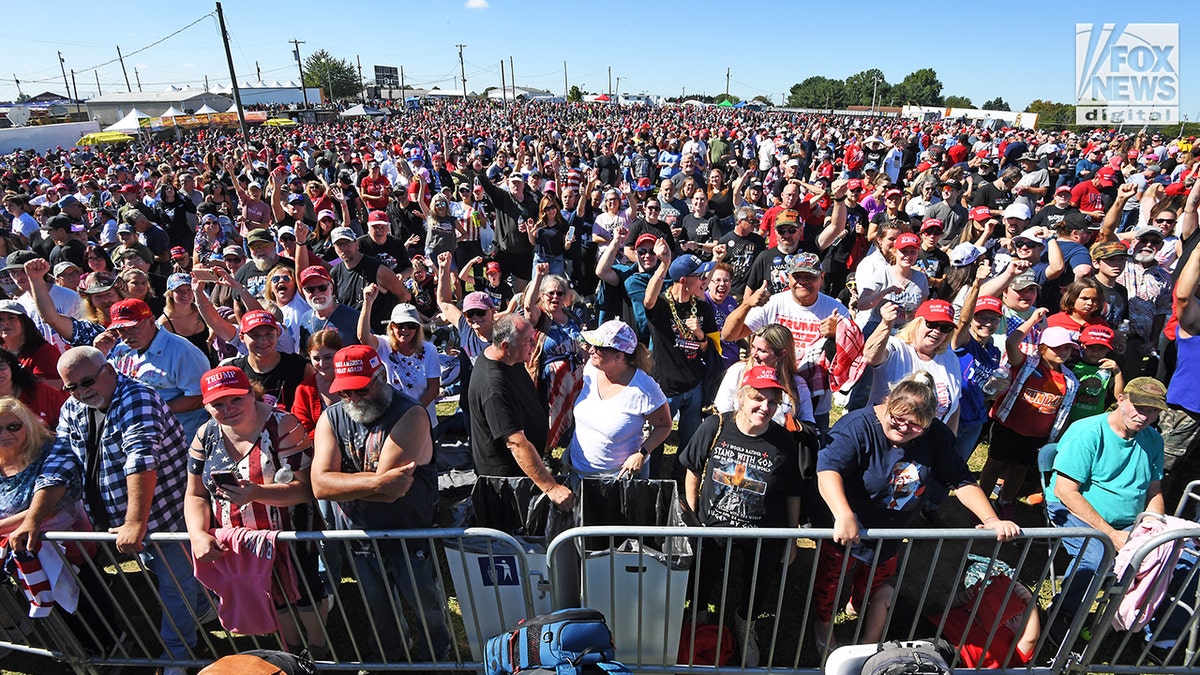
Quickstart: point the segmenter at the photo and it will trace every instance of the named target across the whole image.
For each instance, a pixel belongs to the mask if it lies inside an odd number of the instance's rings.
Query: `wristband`
[[[643,457],[647,457],[651,454],[652,450],[648,449],[643,446],[639,448],[639,452]]]
[[[997,516],[993,516],[983,521],[983,525],[985,525],[985,526],[989,523],[993,521],[998,521],[1000,520]]]

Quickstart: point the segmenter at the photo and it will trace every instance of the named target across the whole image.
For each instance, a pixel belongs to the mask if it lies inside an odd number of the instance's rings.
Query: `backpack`
[[[944,640],[939,639],[935,641],[918,640],[914,641],[892,641],[883,643],[879,651],[868,659],[863,665],[860,671],[860,675],[891,675],[914,674],[948,675],[952,672],[948,664],[954,657],[954,649]]]
[[[522,620],[510,630],[488,640],[484,650],[486,675],[512,675],[523,672],[563,675],[581,675],[586,672],[624,675],[630,673],[625,666],[615,661],[615,651],[611,633],[601,612],[586,607],[560,610]]]

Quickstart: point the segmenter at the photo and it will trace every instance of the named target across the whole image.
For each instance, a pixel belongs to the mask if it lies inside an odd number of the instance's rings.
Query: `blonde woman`
[[[386,335],[376,335],[371,332],[369,319],[372,307],[381,289],[375,284],[368,284],[363,291],[363,305],[358,324],[358,337],[361,343],[372,348],[378,353],[387,373],[387,380],[395,389],[418,401],[428,412],[432,427],[437,425],[436,401],[440,392],[440,363],[436,348],[424,338],[424,329],[419,312],[413,305],[406,303],[396,304],[391,313]]]

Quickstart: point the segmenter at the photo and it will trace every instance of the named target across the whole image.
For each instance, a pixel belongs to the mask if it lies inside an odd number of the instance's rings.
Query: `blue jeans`
[[[548,256],[544,257],[535,253],[534,258],[534,265],[541,263],[547,263],[549,266],[548,274],[560,275],[564,275],[565,264],[565,260],[563,256]]]
[[[954,448],[956,453],[960,455],[964,460],[968,460],[976,449],[982,429],[985,423],[981,422],[977,424],[965,425],[960,425],[956,439]]]
[[[1064,620],[1075,615],[1078,610],[1090,611],[1092,603],[1085,595],[1103,560],[1104,548],[1100,541],[1094,538],[1064,538],[1062,544],[1072,556],[1072,560],[1067,570],[1063,588],[1055,602],[1063,604],[1060,610],[1060,620]],[[1047,500],[1046,503],[1051,521],[1056,527],[1091,527],[1074,515],[1061,503]]]
[[[701,412],[704,405],[702,387],[704,383],[698,382],[695,388],[683,393],[668,398],[669,408],[672,415],[679,414],[678,428],[679,452],[683,450],[698,428],[702,420]],[[651,457],[651,476],[658,476],[658,467],[661,462],[662,451],[655,451]],[[682,478],[682,466],[676,462],[676,467],[672,471],[672,477],[677,478]]]
[[[197,615],[202,615],[210,608],[203,587],[194,577],[192,559],[187,542],[163,542],[155,546],[148,546],[141,556],[143,564],[157,576],[157,590],[162,603],[163,613],[160,623],[160,634],[170,656],[176,659],[188,659],[190,650],[197,645],[197,627],[193,612]]]
[[[451,643],[451,635],[445,619],[446,602],[442,593],[442,583],[438,577],[436,561],[426,551],[416,551],[406,554],[402,545],[386,546],[380,541],[383,566],[389,578],[383,579],[380,561],[373,556],[355,555],[349,556],[355,577],[361,586],[376,629],[383,644],[383,654],[388,661],[406,661],[404,646],[411,635],[413,642],[412,660],[426,660],[432,657],[440,662],[449,658]],[[410,629],[399,601],[401,597],[424,624]],[[393,619],[393,601],[399,618],[399,627]],[[389,587],[393,593],[389,600],[388,594]]]

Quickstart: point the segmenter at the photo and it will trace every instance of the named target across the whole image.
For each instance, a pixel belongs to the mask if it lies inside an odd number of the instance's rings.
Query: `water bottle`
[[[985,396],[994,396],[998,394],[1008,386],[1011,375],[1011,370],[1009,365],[1005,363],[994,369],[991,375],[981,388]]]
[[[1131,321],[1127,318],[1119,323],[1116,330],[1118,334],[1123,334],[1127,336],[1129,335],[1131,327]]]

